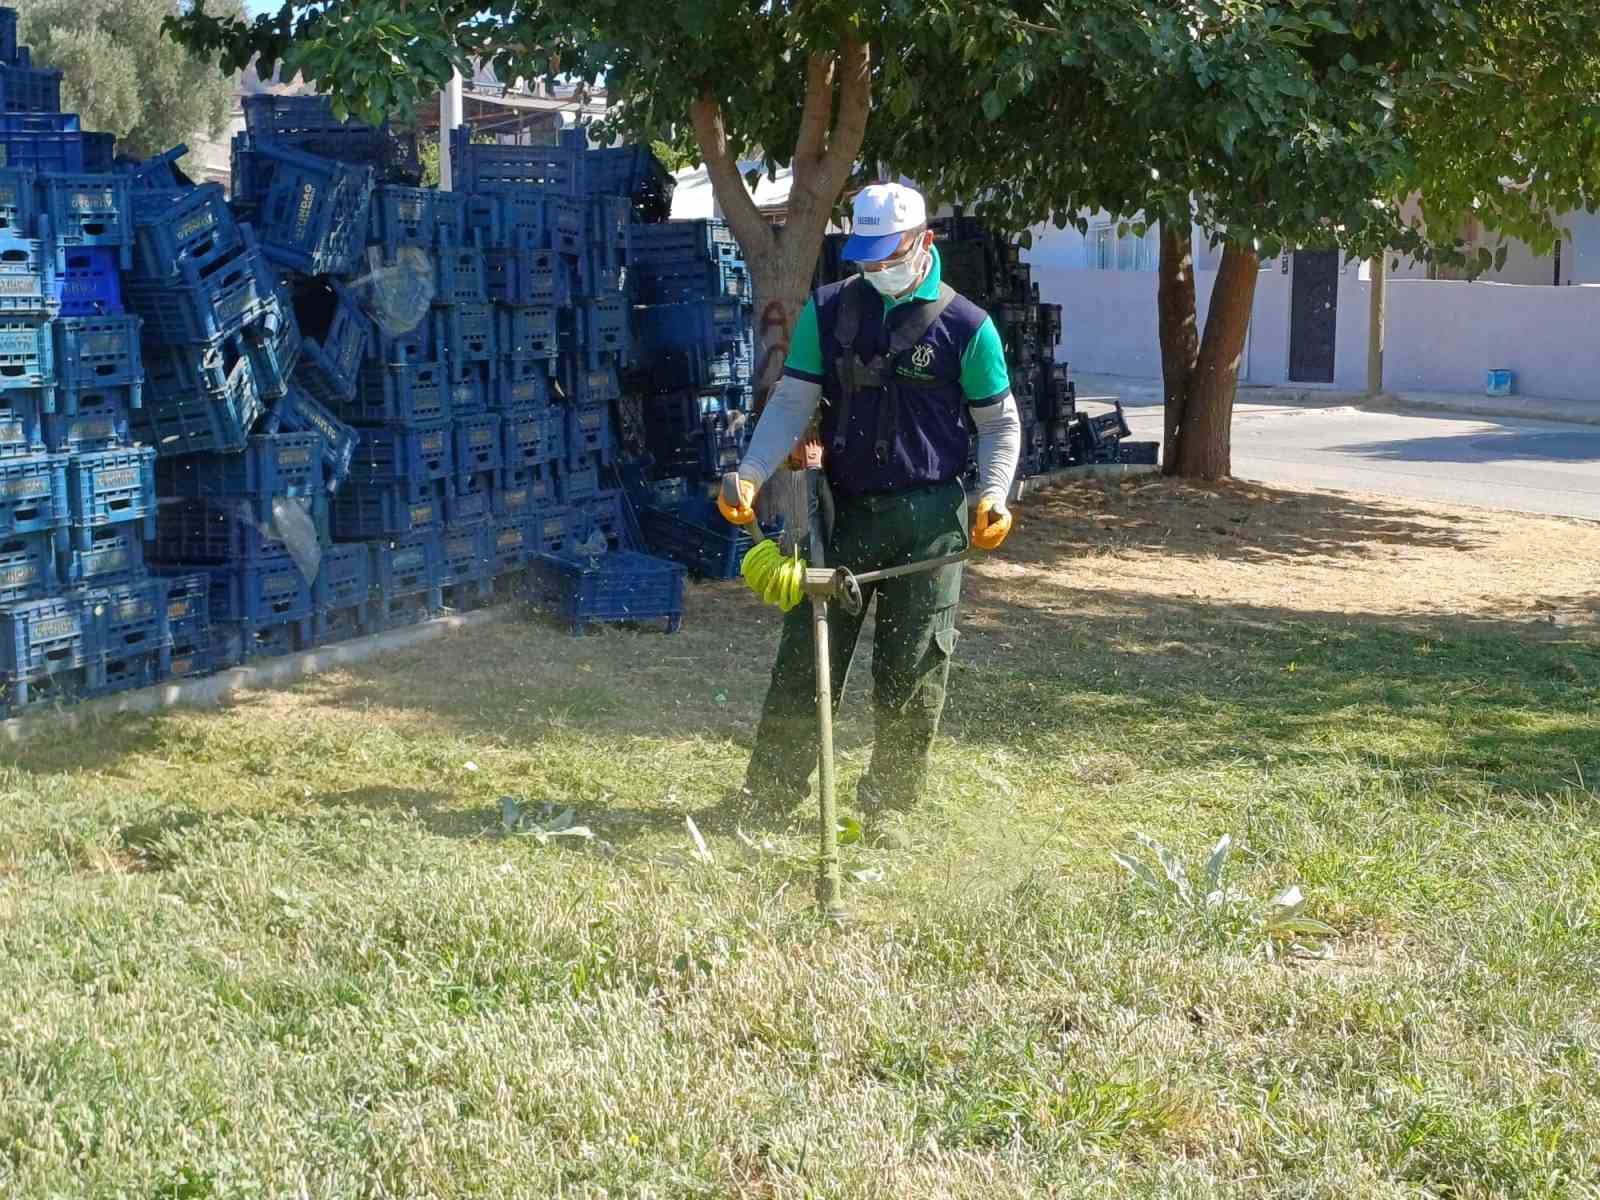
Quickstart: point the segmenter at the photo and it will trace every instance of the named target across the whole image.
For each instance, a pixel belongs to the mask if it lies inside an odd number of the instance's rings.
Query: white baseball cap
[[[883,183],[866,186],[855,196],[853,208],[853,231],[842,250],[843,260],[854,262],[877,262],[891,256],[898,247],[904,233],[926,224],[926,204],[923,196],[915,190],[897,183]]]

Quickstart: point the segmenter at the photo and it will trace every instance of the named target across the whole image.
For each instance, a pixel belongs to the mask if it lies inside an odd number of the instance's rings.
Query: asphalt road
[[[1421,500],[1600,520],[1600,426],[1494,419],[1446,414],[1367,411],[1351,407],[1303,407],[1243,402],[1236,408],[1233,449],[1234,475],[1251,481],[1383,494]],[[1160,440],[1160,409],[1143,398],[1127,397],[1124,407],[1136,439]]]

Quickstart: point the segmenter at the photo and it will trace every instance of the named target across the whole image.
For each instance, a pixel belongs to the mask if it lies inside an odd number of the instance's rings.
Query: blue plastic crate
[[[475,417],[458,417],[452,422],[453,445],[453,472],[462,476],[498,471],[503,464],[501,419],[496,413]]]
[[[440,530],[433,529],[396,537],[381,538],[369,543],[371,589],[385,599],[438,589],[443,575],[442,538]]]
[[[170,641],[168,605],[169,581],[159,577],[148,578],[113,585],[91,594],[97,614],[101,619],[102,650],[113,659],[153,650]]]
[[[358,385],[361,365],[373,328],[372,322],[361,309],[352,292],[337,285],[319,286],[303,290],[295,296],[295,312],[303,334],[300,359],[296,366],[295,381],[317,402],[331,408],[353,396]]]
[[[280,498],[265,515],[252,499],[240,497],[216,497],[204,499],[163,499],[158,508],[151,556],[161,563],[219,564],[279,559],[292,556],[288,538],[296,540],[303,552],[309,550],[309,540],[320,540],[320,532],[327,519],[327,499],[321,495],[296,498]]]
[[[542,410],[550,405],[553,397],[553,383],[548,372],[549,363],[542,360],[515,360],[502,358],[497,363],[491,378],[490,407],[507,415],[521,415],[535,409]]]
[[[460,372],[452,371],[453,378],[449,385],[452,417],[457,420],[483,416],[489,412],[488,394],[489,384],[485,376],[485,364],[467,364]]]
[[[631,308],[625,296],[616,294],[578,302],[576,306],[576,321],[579,344],[591,367],[607,364],[624,364],[629,360],[631,349]]]
[[[575,539],[578,543],[588,543],[593,533],[598,532],[610,550],[638,549],[630,537],[623,493],[614,489],[599,492],[572,508]]]
[[[47,532],[65,527],[69,519],[68,491],[66,474],[67,456],[46,454],[23,458],[0,460],[0,536]]]
[[[375,630],[369,600],[359,604],[333,608],[319,608],[314,612],[312,624],[315,645],[327,645],[350,640],[366,635]],[[359,547],[365,555],[365,547]]]
[[[9,604],[41,598],[58,591],[57,562],[58,536],[53,533],[0,535],[0,604]]]
[[[616,452],[616,437],[608,404],[592,405],[571,405],[564,409],[566,425],[566,453],[571,456],[596,456],[601,463],[610,463]]]
[[[445,499],[446,524],[451,525],[488,518],[497,511],[497,473],[486,473],[472,475],[456,475],[447,485]]]
[[[139,524],[124,524],[99,527],[87,532],[88,536],[62,540],[58,568],[61,579],[69,586],[98,587],[140,578],[145,574],[145,531]]]
[[[366,604],[371,586],[371,561],[368,549],[364,544],[343,544],[324,549],[313,584],[313,604],[319,610],[349,607]]]
[[[203,271],[189,263],[178,282],[161,284],[127,282],[122,292],[127,307],[144,319],[146,343],[174,345],[206,344],[240,330],[277,303],[277,279],[265,259],[255,249],[253,233],[248,226],[240,226],[245,247],[230,257],[211,264]]]
[[[445,310],[445,323],[450,359],[456,362],[488,362],[493,360],[497,352],[496,312],[494,307],[486,303],[459,303]]]
[[[447,479],[455,472],[452,431],[449,421],[429,425],[377,427],[363,430],[351,464],[350,481],[365,483],[417,483]]]
[[[141,407],[144,367],[140,347],[141,319],[132,313],[102,316],[62,317],[52,322],[54,360],[58,402],[62,412],[70,415],[75,412],[78,394],[110,388],[127,388],[130,408]]]
[[[599,492],[601,467],[598,455],[577,456],[569,453],[568,461],[557,465],[556,473],[559,500],[564,505],[570,506],[593,497]]]
[[[529,467],[561,459],[565,443],[565,423],[562,409],[547,408],[502,416],[502,460],[506,468]]]
[[[688,303],[646,305],[637,310],[637,334],[641,349],[645,352],[680,349],[699,349],[716,352],[752,344],[750,309],[746,304],[733,302],[719,303],[692,302]]]
[[[710,259],[740,259],[742,254],[736,238],[724,219],[694,219],[635,226],[631,231],[630,247],[633,263],[696,261]]]
[[[547,246],[566,255],[579,255],[585,251],[589,222],[589,199],[563,196],[554,196],[549,198],[546,210]]]
[[[155,470],[156,452],[150,447],[134,446],[71,456],[67,466],[67,476],[70,516],[75,538],[94,528],[134,522],[148,522],[152,532],[156,501]]]
[[[166,612],[169,631],[176,637],[180,631],[196,631],[209,625],[209,577],[203,573],[167,570],[159,572],[166,585]]]
[[[82,133],[77,127],[78,119],[75,115],[47,114],[12,114],[0,117],[0,167],[25,167],[41,172],[79,172],[101,169],[101,163],[110,164],[111,134]]]
[[[42,423],[45,446],[53,453],[81,453],[125,447],[129,444],[133,389],[125,386],[112,386],[74,393],[73,412],[60,411],[45,414]]]
[[[750,386],[754,373],[753,347],[746,345],[738,348],[715,353],[696,348],[692,349],[641,351],[641,361],[646,364],[646,372],[654,387],[663,390],[744,387]]]
[[[207,498],[237,497],[260,501],[281,497],[305,497],[324,492],[322,436],[314,431],[251,435],[242,452],[223,454],[200,454],[162,461],[157,472],[159,488],[162,497]]]
[[[91,698],[118,694],[129,691],[156,686],[172,677],[173,647],[168,642],[146,650],[140,650],[121,655],[106,655],[101,669],[99,680],[88,689],[87,696]]]
[[[414,134],[391,129],[387,123],[375,127],[353,119],[341,121],[333,117],[329,97],[316,95],[285,96],[261,92],[241,99],[247,132],[255,137],[342,162],[372,166],[379,181],[415,187],[421,182],[422,173]]]
[[[750,536],[719,518],[708,518],[702,521],[679,510],[642,505],[637,512],[646,547],[653,553],[662,555],[684,564],[697,576],[709,579],[732,579],[738,577],[744,555],[754,544]]]
[[[0,390],[0,459],[30,457],[43,453],[45,446],[44,440],[43,417],[47,405],[54,407],[53,397],[45,390]]]
[[[573,290],[572,269],[558,252],[546,249],[490,249],[484,255],[486,288],[489,298],[509,306],[564,306],[571,302]]]
[[[48,322],[41,317],[0,314],[0,391],[15,389],[37,390],[52,387],[54,383],[52,339]]]
[[[315,645],[314,618],[309,616],[266,624],[219,621],[212,626],[212,658],[215,669],[221,670],[260,658],[281,657],[306,650]]]
[[[201,272],[238,254],[246,245],[246,239],[228,204],[224,190],[219,184],[207,183],[189,189],[173,191],[134,191],[130,193],[135,250],[131,283],[177,283],[185,281],[186,267]]]
[[[241,332],[257,383],[258,392],[264,400],[276,400],[285,395],[302,349],[302,335],[287,288],[280,287],[277,299],[257,318],[243,328]]]
[[[134,427],[140,438],[166,457],[211,451],[225,453],[241,450],[265,410],[249,358],[226,340],[209,347],[184,346],[151,348],[146,352],[147,388],[146,401],[134,417]]]
[[[351,464],[361,434],[358,430],[340,420],[308,394],[292,386],[288,393],[274,405],[266,420],[270,431],[276,433],[314,433],[320,435],[325,488],[330,491],[335,490],[348,478]]]
[[[558,348],[559,309],[552,307],[502,307],[496,309],[497,325],[496,352],[503,357],[525,361],[554,359]]]
[[[61,108],[60,90],[62,75],[60,70],[36,68],[0,62],[0,111],[7,113],[58,113]]]
[[[62,316],[79,317],[122,314],[123,306],[117,249],[102,247],[66,247],[60,253],[60,268],[51,281],[51,292]]]
[[[585,193],[583,177],[584,153],[582,148],[563,146],[512,146],[472,143],[472,126],[464,125],[451,132],[451,157],[455,190],[478,194],[510,191],[537,190],[552,196],[583,197]]]
[[[28,315],[41,317],[53,315],[60,306],[59,285],[47,241],[0,233],[0,314]]]
[[[102,617],[95,612],[91,596],[67,594],[49,598],[23,602],[0,608],[0,681],[13,682],[84,666],[94,661],[100,650]]]
[[[747,266],[741,260],[718,259],[681,263],[636,265],[629,270],[628,279],[636,299],[645,304],[668,304],[686,302],[753,302],[753,288]]]
[[[567,621],[573,633],[581,633],[589,623],[664,621],[667,632],[676,632],[681,625],[685,571],[683,565],[634,551],[618,551],[592,557],[543,553],[529,561],[530,582],[540,600]]]
[[[209,611],[213,621],[237,622],[253,626],[272,626],[309,618],[313,609],[310,584],[293,558],[205,567],[201,570],[210,580]]]
[[[561,362],[561,376],[558,382],[559,398],[564,403],[587,406],[605,403],[620,399],[622,394],[619,374],[614,365],[588,366],[568,357]]]
[[[186,145],[180,144],[165,152],[142,161],[122,161],[115,164],[118,173],[126,176],[133,191],[176,191],[193,187],[195,182],[178,168],[177,164],[189,151]]]
[[[627,266],[632,222],[632,205],[624,195],[594,195],[589,199],[586,250],[593,269],[603,272],[619,272]]]
[[[385,184],[374,189],[372,204],[371,240],[388,246],[413,245],[428,247],[449,247],[465,245],[468,241],[467,207],[468,197],[461,193]]]
[[[436,271],[436,289],[433,302],[439,305],[482,304],[489,298],[486,279],[486,260],[484,252],[475,248],[444,247],[435,251]]]
[[[550,198],[541,191],[526,189],[522,190],[470,195],[466,197],[467,227],[473,240],[483,248],[510,248],[549,249],[547,242],[547,210]]]
[[[536,543],[530,520],[525,516],[514,515],[496,518],[491,524],[491,546],[494,573],[500,575],[523,569],[536,550]]]
[[[233,183],[235,200],[255,228],[264,255],[278,267],[309,276],[350,274],[358,267],[367,241],[373,173],[371,167],[348,164],[240,133],[233,142]]]
[[[429,424],[448,420],[451,415],[449,390],[445,366],[442,362],[429,362],[402,366],[367,364],[362,368],[360,385],[355,396],[339,406],[338,411],[343,418],[358,424],[398,423]]]
[[[132,269],[134,237],[131,201],[132,180],[125,174],[104,172],[95,174],[46,174],[39,179],[41,207],[49,219],[52,235],[61,249],[72,247],[101,247],[115,250],[118,264],[123,269]]]
[[[351,480],[339,489],[330,502],[333,534],[340,540],[360,540],[408,534],[440,527],[445,519],[444,485],[437,483],[411,484],[369,484]]]
[[[367,342],[365,360],[367,364],[399,366],[448,361],[449,346],[441,311],[435,310],[410,328],[388,330],[377,326]]]
[[[14,63],[17,57],[18,46],[17,41],[17,10],[7,7],[0,9],[0,61],[9,64]]]
[[[493,532],[489,520],[484,518],[461,524],[447,525],[440,534],[440,585],[446,587],[487,579],[495,575]]]
[[[534,515],[530,521],[530,534],[534,542],[536,553],[558,554],[564,552],[570,544],[572,535],[572,513],[564,506],[554,506]]]
[[[6,167],[0,169],[0,234],[16,237],[27,238],[38,236],[38,208],[36,192],[36,173],[30,168]]]
[[[493,495],[493,513],[497,516],[514,516],[525,518],[554,507],[558,503],[554,464],[508,468],[499,473]]]

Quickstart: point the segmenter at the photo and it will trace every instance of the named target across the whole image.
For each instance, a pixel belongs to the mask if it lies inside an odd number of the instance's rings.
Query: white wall
[[[1569,214],[1565,221],[1571,237],[1563,243],[1562,284],[1585,284],[1600,283],[1600,213],[1580,213]]]

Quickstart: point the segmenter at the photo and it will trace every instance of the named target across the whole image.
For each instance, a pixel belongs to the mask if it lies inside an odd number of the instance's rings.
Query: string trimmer
[[[799,555],[798,542],[789,556],[753,521],[748,527],[756,543],[744,556],[741,572],[750,588],[787,613],[803,599],[810,600],[816,668],[820,807],[819,818],[819,872],[816,888],[817,903],[824,916],[837,922],[844,919],[838,846],[831,692],[831,667],[827,605],[834,600],[852,614],[860,614],[864,605],[863,586],[966,561],[973,553],[972,549],[893,567],[856,574],[844,567],[811,566]],[[729,506],[740,505],[738,474],[729,472],[723,479],[723,495]],[[813,539],[812,553],[821,560],[822,547]]]

